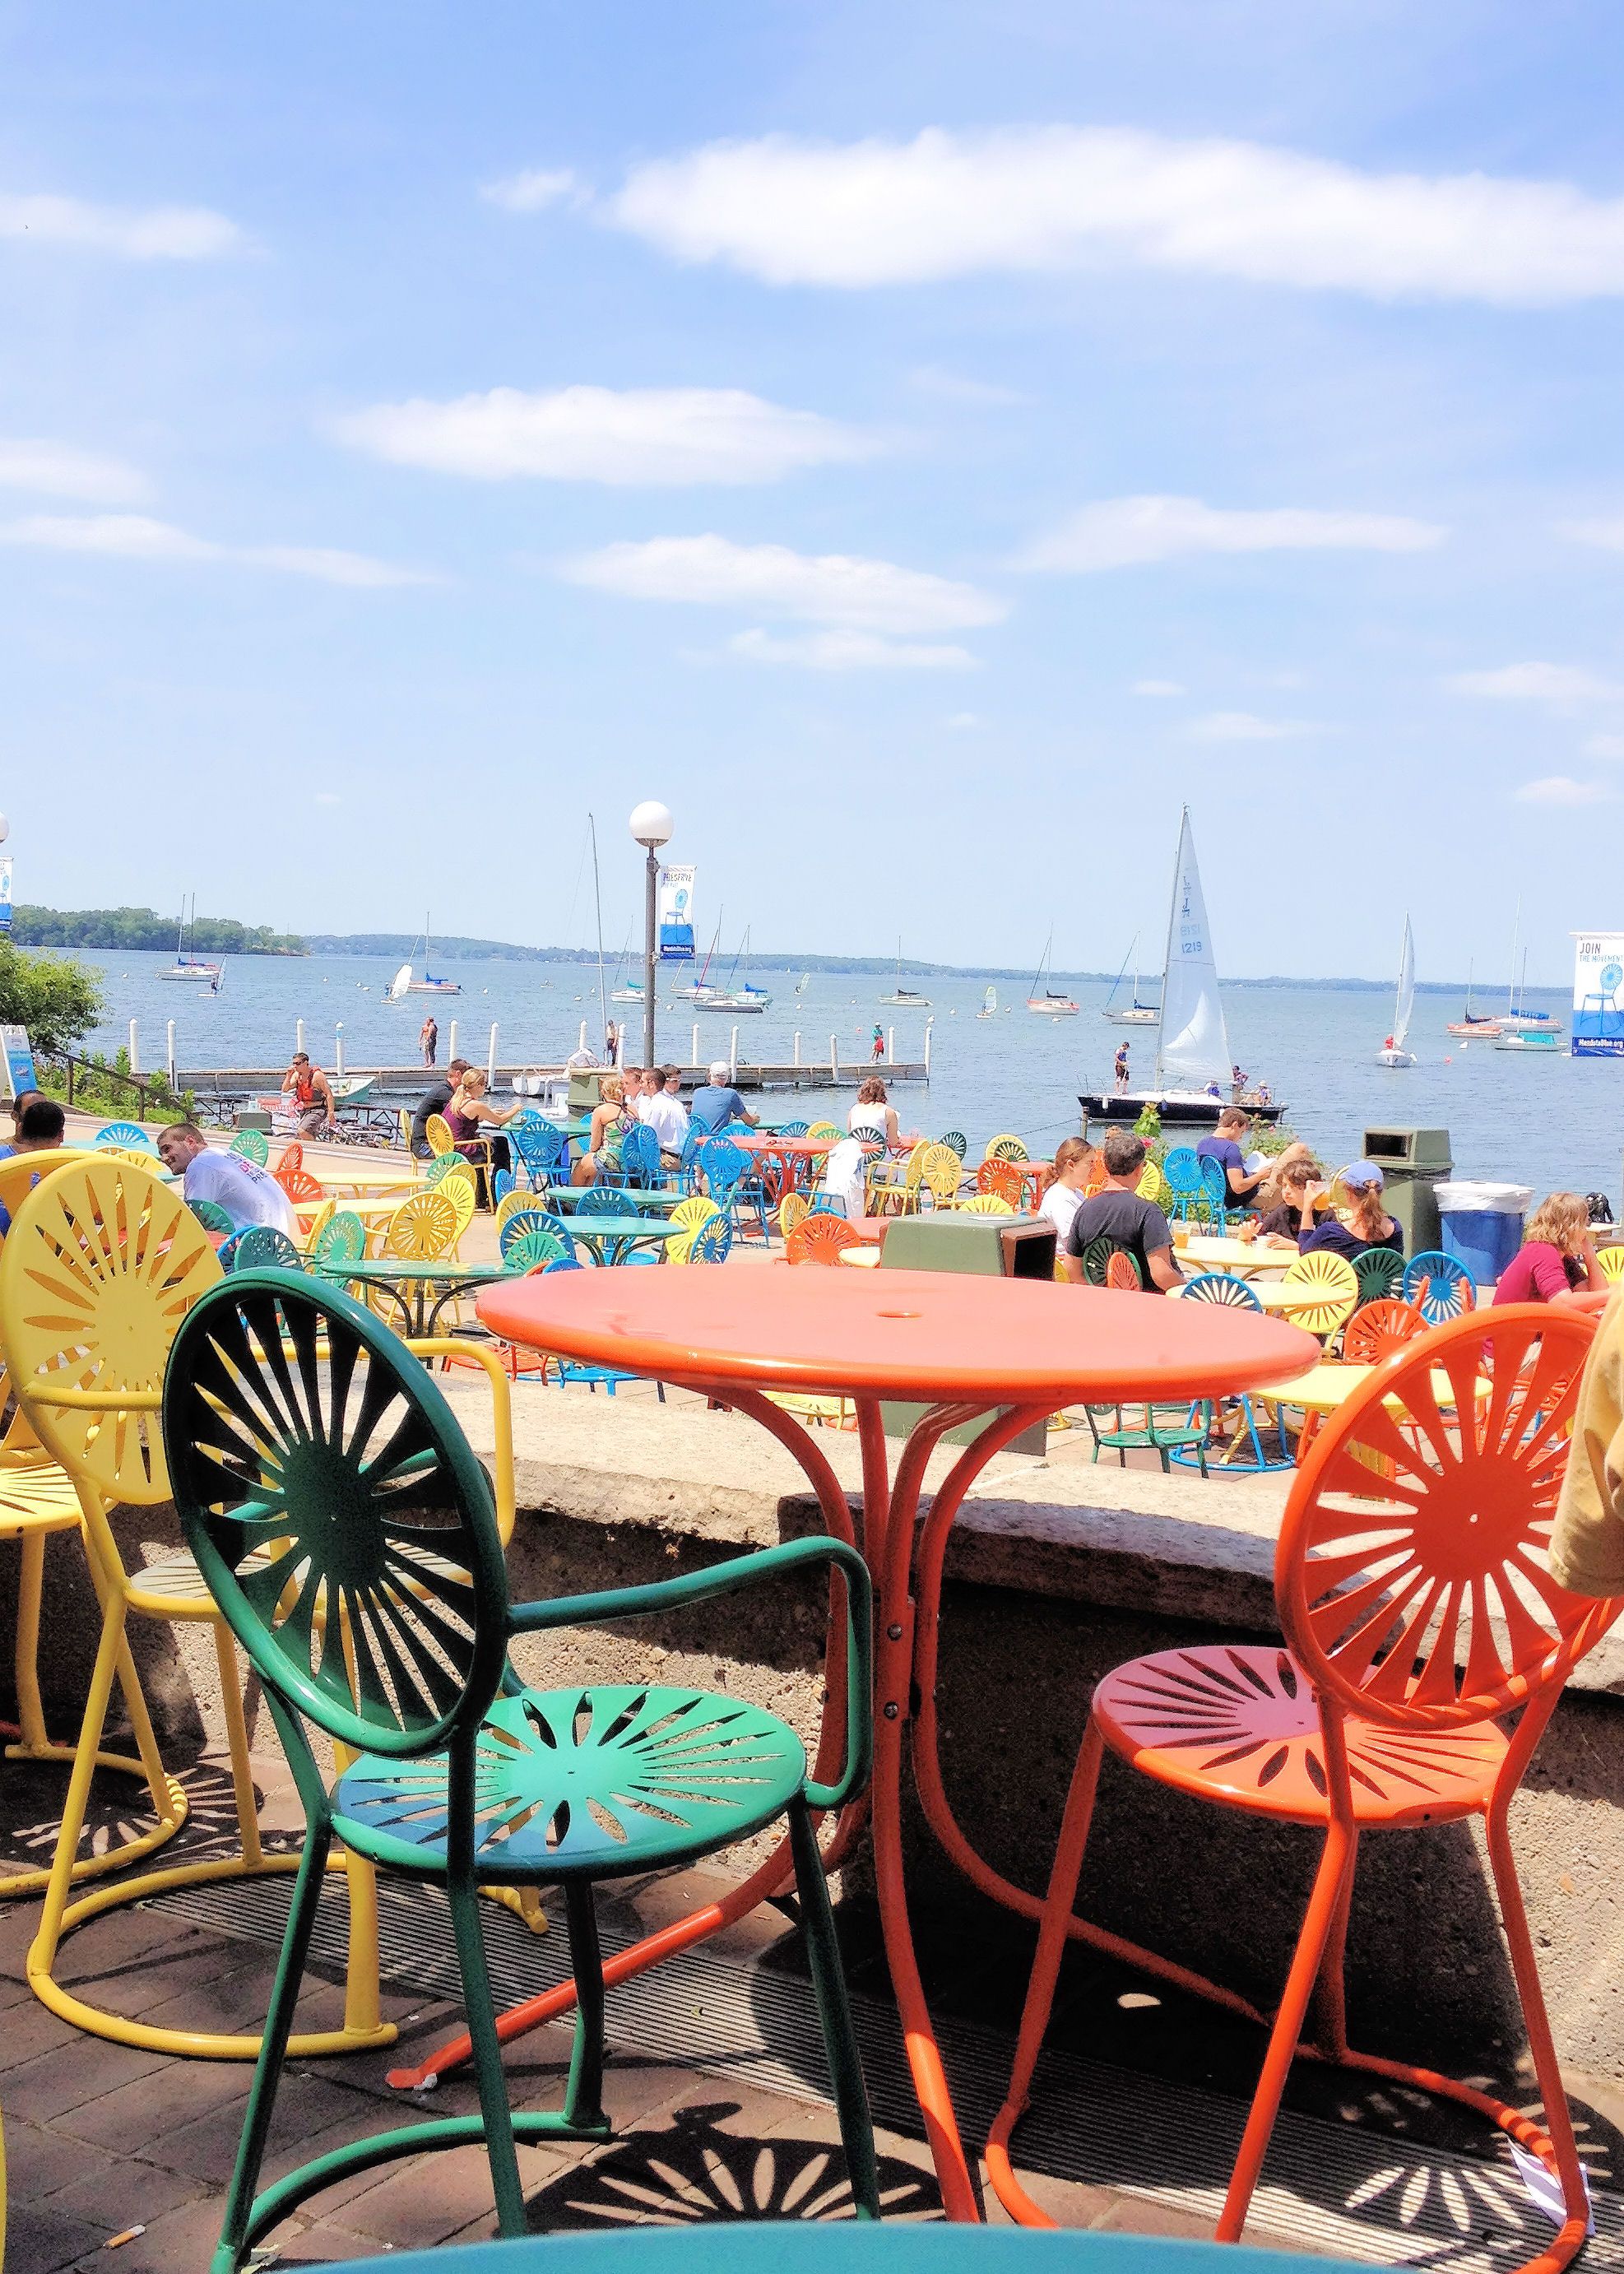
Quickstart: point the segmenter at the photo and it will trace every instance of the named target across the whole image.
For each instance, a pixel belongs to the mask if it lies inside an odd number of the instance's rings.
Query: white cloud
[[[15,488],[95,503],[124,504],[141,502],[150,493],[150,485],[139,471],[114,459],[71,446],[41,439],[0,437],[0,488]]]
[[[1532,780],[1521,786],[1513,794],[1517,802],[1567,808],[1579,807],[1613,801],[1617,793],[1605,785],[1581,782],[1566,776],[1558,775]]]
[[[1313,722],[1292,719],[1270,719],[1243,712],[1222,712],[1207,714],[1192,722],[1184,731],[1190,739],[1205,742],[1255,742],[1294,739],[1323,732],[1323,728]]]
[[[575,203],[583,202],[586,192],[572,170],[564,169],[553,170],[528,169],[481,186],[481,199],[516,213],[536,212],[568,199]]]
[[[1184,695],[1186,690],[1183,684],[1168,680],[1146,679],[1133,682],[1131,691],[1134,696],[1146,698],[1172,698]]]
[[[380,587],[437,582],[436,578],[360,554],[332,549],[278,546],[239,547],[216,543],[150,517],[132,514],[75,516],[32,516],[0,524],[0,544],[156,562],[212,561],[265,568],[351,587]]]
[[[758,629],[733,635],[727,644],[729,652],[762,665],[792,666],[829,672],[864,669],[967,669],[976,667],[978,659],[957,644],[931,644],[891,640],[862,630],[839,629],[778,637]]]
[[[1534,661],[1488,670],[1454,674],[1444,682],[1451,691],[1470,697],[1504,700],[1537,700],[1560,705],[1589,701],[1613,699],[1624,695],[1624,688],[1583,668]]]
[[[1428,549],[1440,543],[1447,532],[1437,525],[1402,516],[1292,508],[1251,510],[1215,508],[1193,497],[1142,495],[1099,501],[1081,508],[1052,531],[1030,544],[1011,565],[1025,570],[1061,573],[1085,573],[1151,563],[1185,554],[1254,553],[1278,550],[1363,550],[1402,553]]]
[[[337,438],[392,462],[491,481],[524,476],[628,486],[769,482],[805,467],[867,459],[880,447],[876,440],[816,413],[783,408],[743,390],[693,388],[614,390],[594,386],[574,386],[541,394],[501,388],[442,403],[421,399],[373,406],[337,421]]]
[[[1560,523],[1558,532],[1577,542],[1613,551],[1624,551],[1624,516]]]
[[[778,545],[741,546],[714,534],[618,543],[562,564],[560,573],[571,582],[636,599],[719,606],[884,635],[906,635],[965,629],[1000,621],[1008,612],[1003,599],[972,586],[880,560],[843,555],[808,556]]]
[[[1582,747],[1584,755],[1596,758],[1609,760],[1624,760],[1624,734],[1597,734],[1587,738]]]
[[[1380,297],[1465,299],[1534,306],[1624,292],[1624,200],[1593,197],[1568,183],[1463,174],[1378,173],[1243,140],[1174,139],[1137,130],[1056,125],[961,132],[927,129],[909,142],[816,143],[783,135],[718,144],[635,167],[606,209],[609,219],[684,261],[723,261],[768,282],[858,288],[1001,271],[1049,273],[1114,260],[1308,289],[1342,289]]]
[[[102,207],[64,196],[39,195],[0,195],[0,237],[77,245],[128,259],[207,260],[235,250],[242,241],[237,227],[223,215],[205,208],[173,207],[142,209]]]

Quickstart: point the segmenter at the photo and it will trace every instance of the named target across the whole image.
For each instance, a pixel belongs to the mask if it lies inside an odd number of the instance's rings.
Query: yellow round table
[[[1204,1270],[1217,1270],[1241,1276],[1272,1270],[1283,1270],[1297,1259],[1296,1246],[1279,1247],[1218,1236],[1192,1237],[1182,1245],[1175,1239],[1173,1252],[1185,1268],[1195,1264]]]

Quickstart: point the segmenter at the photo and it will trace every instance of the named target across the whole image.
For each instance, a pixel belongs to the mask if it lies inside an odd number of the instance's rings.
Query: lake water
[[[1286,1103],[1289,1122],[1333,1163],[1357,1156],[1366,1126],[1446,1126],[1459,1174],[1611,1193],[1618,1213],[1624,1118],[1624,1062],[1506,1053],[1445,1035],[1462,1005],[1456,993],[1421,992],[1410,1041],[1419,1063],[1410,1070],[1384,1070],[1373,1062],[1392,1016],[1387,992],[1226,983],[1223,998],[1234,1058]],[[177,1063],[192,1067],[273,1063],[291,1053],[300,1017],[312,1056],[331,1069],[340,1024],[349,1067],[410,1062],[428,998],[392,1007],[382,1001],[394,959],[339,956],[229,960],[222,995],[212,999],[156,978],[169,955],[83,956],[104,974],[112,1015],[94,1045],[112,1050],[138,1019],[145,1065],[162,1064],[166,1020],[176,1020]],[[1116,1028],[1099,1017],[1107,983],[1076,983],[1080,1017],[1053,1021],[1026,1013],[1022,983],[996,982],[1001,1006],[994,1020],[979,1020],[984,979],[917,979],[932,1001],[932,1083],[895,1093],[904,1129],[963,1130],[976,1150],[997,1131],[1019,1132],[1035,1155],[1078,1127],[1077,1092],[1107,1085],[1115,1045],[1129,1038],[1137,1088],[1154,1067],[1155,1030]],[[475,962],[446,965],[465,992],[434,1004],[444,1064],[453,1017],[464,1055],[483,1061],[494,1020],[501,1063],[558,1064],[575,1046],[583,1018],[595,1043],[602,1038],[595,968],[571,964]],[[844,1064],[866,1056],[875,1021],[892,1026],[899,1060],[923,1056],[925,1014],[881,1005],[890,975],[811,973],[803,996],[793,992],[799,974],[757,969],[753,977],[774,991],[770,1012],[739,1021],[741,1058],[788,1059],[799,1028],[805,1059],[827,1059],[833,1033]],[[662,1001],[657,1034],[661,1055],[688,1060],[695,1013]],[[701,1058],[727,1055],[732,1020],[697,1015]],[[795,1114],[813,1118],[843,1103],[830,1093],[800,1092]],[[1527,1005],[1568,1022],[1566,996],[1530,990]],[[641,1038],[641,1010],[611,1005]]]

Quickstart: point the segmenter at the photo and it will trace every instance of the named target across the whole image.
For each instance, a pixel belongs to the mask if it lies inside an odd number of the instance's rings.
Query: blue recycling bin
[[[1532,1200],[1532,1189],[1518,1186],[1473,1181],[1441,1182],[1436,1188],[1443,1252],[1462,1264],[1477,1288],[1492,1288],[1522,1245],[1524,1221]]]

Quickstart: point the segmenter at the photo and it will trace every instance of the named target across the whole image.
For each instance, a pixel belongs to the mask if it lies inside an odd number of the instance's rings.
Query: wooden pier
[[[856,1088],[871,1074],[877,1074],[889,1084],[925,1084],[929,1081],[929,1060],[846,1062],[739,1062],[733,1069],[733,1081],[741,1093]],[[173,1081],[177,1090],[192,1092],[200,1102],[237,1102],[280,1092],[288,1061],[271,1065],[240,1067],[175,1067]],[[442,1076],[443,1068],[413,1065],[375,1067],[350,1065],[347,1059],[342,1071],[350,1079],[372,1075],[366,1103],[414,1104],[427,1087]],[[499,1062],[494,1068],[493,1090],[510,1093],[517,1084],[568,1083],[570,1069],[560,1065]],[[705,1085],[709,1077],[708,1064],[681,1067],[684,1092],[691,1092]],[[324,1069],[336,1079],[341,1068],[328,1064]]]

